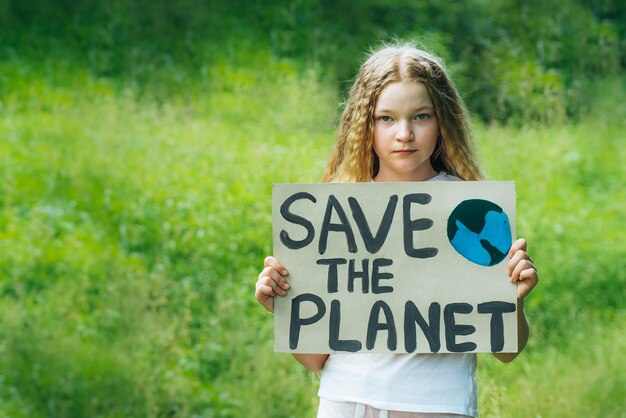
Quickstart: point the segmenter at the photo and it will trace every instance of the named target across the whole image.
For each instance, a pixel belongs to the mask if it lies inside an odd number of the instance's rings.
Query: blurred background
[[[395,39],[413,40],[444,58],[471,112],[483,167],[491,179],[517,181],[518,233],[529,241],[529,252],[539,267],[541,282],[525,303],[533,331],[528,349],[513,364],[503,365],[488,355],[479,355],[480,408],[483,417],[623,417],[626,394],[625,208],[626,58],[626,6],[619,0],[471,0],[460,2],[391,0],[337,1],[65,0],[0,0],[0,417],[315,417],[318,379],[285,354],[273,353],[273,319],[254,300],[254,285],[265,255],[271,254],[271,183],[320,181],[334,141],[334,134],[346,91],[368,49]]]

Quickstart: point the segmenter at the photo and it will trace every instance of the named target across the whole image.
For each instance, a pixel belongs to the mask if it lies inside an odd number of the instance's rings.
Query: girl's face
[[[374,134],[373,147],[379,159],[379,171],[375,178],[376,181],[421,181],[434,177],[437,173],[431,165],[430,158],[436,147],[439,130],[432,102],[423,83],[419,82],[403,82],[391,82],[381,92],[377,100],[374,112]]]

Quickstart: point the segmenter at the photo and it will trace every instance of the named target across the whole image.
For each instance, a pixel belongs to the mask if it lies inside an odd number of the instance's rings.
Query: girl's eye
[[[384,122],[388,122],[392,120],[390,116],[382,116],[381,115],[380,120]]]
[[[429,116],[431,115],[424,113],[423,113],[415,116],[415,119],[420,120],[425,120],[431,117]]]

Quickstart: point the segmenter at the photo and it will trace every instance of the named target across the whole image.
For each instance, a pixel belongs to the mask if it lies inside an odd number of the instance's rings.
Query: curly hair
[[[410,44],[399,44],[384,47],[373,53],[363,64],[351,88],[340,122],[335,145],[324,176],[324,182],[368,182],[378,173],[379,161],[373,148],[374,126],[373,116],[377,98],[383,89],[392,82],[412,81],[423,83],[433,104],[440,132],[437,145],[430,159],[434,170],[444,171],[466,180],[478,180],[483,178],[475,153],[467,108],[439,58]]]

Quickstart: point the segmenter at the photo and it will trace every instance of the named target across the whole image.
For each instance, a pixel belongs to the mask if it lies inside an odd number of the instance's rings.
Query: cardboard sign
[[[517,352],[516,288],[505,273],[510,248],[515,232],[515,190],[513,182],[437,182],[430,182],[323,184],[274,184],[273,189],[273,231],[274,255],[288,268],[290,288],[286,297],[275,297],[275,350],[283,352],[318,353],[388,353]]]

